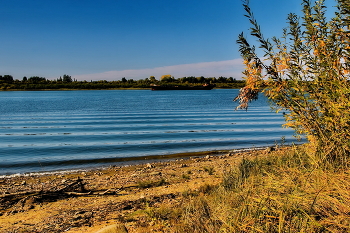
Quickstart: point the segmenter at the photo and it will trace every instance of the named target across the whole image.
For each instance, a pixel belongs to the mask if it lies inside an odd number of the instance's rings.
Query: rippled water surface
[[[0,174],[7,174],[61,170],[116,164],[123,158],[141,158],[152,155],[158,156],[177,153],[233,149],[266,146],[273,145],[283,137],[290,143],[294,140],[292,131],[281,127],[284,122],[282,115],[271,112],[265,98],[261,97],[258,101],[252,103],[248,111],[233,111],[237,104],[231,101],[237,94],[238,90],[220,89],[205,91],[165,91],[131,90],[71,91],[34,91],[0,92]]]

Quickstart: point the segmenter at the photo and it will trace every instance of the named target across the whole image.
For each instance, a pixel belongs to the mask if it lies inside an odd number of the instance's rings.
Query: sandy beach
[[[133,215],[149,207],[156,207],[165,205],[176,208],[184,199],[188,193],[195,192],[199,193],[211,186],[221,182],[224,171],[237,164],[243,156],[248,157],[267,153],[253,150],[244,152],[228,153],[224,155],[216,156],[208,155],[170,161],[123,166],[113,166],[104,169],[66,173],[67,174],[36,175],[0,178],[0,232],[95,232],[109,225],[118,223],[123,225],[130,232],[163,232],[159,229],[141,215]]]

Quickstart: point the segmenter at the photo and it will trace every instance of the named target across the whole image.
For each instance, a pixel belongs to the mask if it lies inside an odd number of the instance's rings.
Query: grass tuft
[[[213,175],[215,171],[214,169],[215,168],[211,166],[209,167],[205,167],[203,168],[206,173],[207,171],[209,175]]]
[[[160,186],[165,185],[167,184],[166,180],[163,178],[155,181],[153,180],[147,180],[139,181],[137,184],[138,187],[143,189],[147,188],[156,187]]]

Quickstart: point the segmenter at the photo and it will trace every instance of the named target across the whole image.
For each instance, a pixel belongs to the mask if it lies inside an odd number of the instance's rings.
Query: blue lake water
[[[257,147],[263,147],[273,145],[285,136],[287,143],[295,142],[292,130],[280,127],[284,122],[283,115],[271,112],[265,98],[261,96],[259,100],[252,103],[248,111],[233,111],[238,104],[231,100],[237,95],[238,90],[224,89],[215,89],[207,91],[161,91],[139,90],[103,90],[81,91],[28,91],[0,92],[0,175],[61,170],[76,169],[109,165],[118,165],[123,158],[144,160],[144,156],[159,156],[179,153],[224,150]]]

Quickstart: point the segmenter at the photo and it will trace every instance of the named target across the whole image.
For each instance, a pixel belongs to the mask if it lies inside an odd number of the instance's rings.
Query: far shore
[[[8,92],[9,91],[82,91],[84,90],[88,91],[95,90],[151,90],[151,88],[116,88],[98,89],[77,89],[65,88],[61,88],[59,89],[14,89],[4,90],[0,89],[0,91]]]
[[[88,91],[97,90],[95,91],[104,90],[151,90],[151,88],[136,88],[130,87],[132,88],[115,88],[97,89],[75,89],[69,88],[51,89],[7,89],[9,90],[0,89],[0,92],[19,91]],[[230,88],[232,87],[215,87],[214,90],[217,89],[240,89],[240,87]]]

